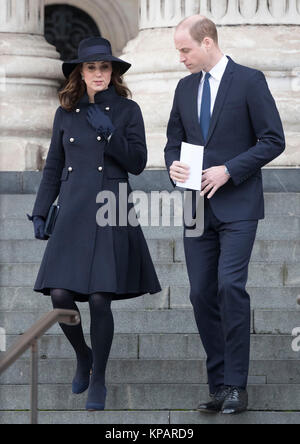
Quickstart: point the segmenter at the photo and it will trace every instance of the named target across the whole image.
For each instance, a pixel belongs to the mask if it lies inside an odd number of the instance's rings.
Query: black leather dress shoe
[[[246,390],[238,387],[232,387],[223,404],[222,409],[222,413],[227,415],[232,414],[237,414],[242,413],[246,411],[248,406],[248,394]]]
[[[231,388],[232,387],[221,386],[214,395],[210,395],[212,399],[212,401],[208,403],[204,404],[200,404],[197,409],[199,412],[206,413],[217,413],[221,411],[225,400],[228,395],[229,395]]]

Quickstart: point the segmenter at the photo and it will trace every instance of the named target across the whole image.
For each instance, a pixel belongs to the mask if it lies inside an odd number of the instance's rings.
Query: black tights
[[[109,293],[96,293],[89,296],[89,302],[91,318],[91,324],[90,329],[93,358],[93,381],[101,385],[105,385],[105,373],[113,339],[114,333],[114,321],[111,306],[112,299]],[[60,324],[61,328],[74,349],[76,353],[78,363],[78,367],[77,371],[84,371],[86,366],[89,365],[89,358],[90,350],[86,343],[83,332],[82,324],[75,326],[68,326]],[[74,299],[74,293],[68,290],[60,289],[50,289],[51,296],[54,309],[67,309],[79,311]]]

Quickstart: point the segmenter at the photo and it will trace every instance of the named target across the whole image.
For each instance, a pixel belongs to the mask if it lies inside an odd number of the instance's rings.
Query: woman
[[[44,240],[48,239],[44,232],[46,218],[51,206],[58,196],[59,211],[53,232],[48,242],[35,285],[33,290],[51,296],[54,308],[78,310],[76,302],[89,302],[91,317],[91,337],[92,351],[86,344],[81,326],[61,326],[77,355],[77,370],[72,386],[74,394],[82,393],[89,388],[86,410],[104,410],[106,397],[105,372],[114,334],[114,323],[111,307],[112,300],[128,299],[150,293],[154,294],[162,291],[140,225],[132,226],[121,224],[107,225],[97,223],[100,209],[106,203],[97,195],[102,191],[111,191],[119,203],[119,184],[128,188],[120,203],[127,213],[133,208],[124,201],[132,191],[128,182],[128,172],[138,176],[144,170],[147,160],[147,152],[143,119],[139,106],[127,97],[130,91],[123,85],[122,76],[132,65],[112,56],[110,43],[105,39],[96,37],[83,40],[80,44],[77,59],[63,64],[63,72],[67,79],[65,87],[59,94],[61,104],[55,115],[52,139],[43,174],[32,215],[27,217],[34,222],[35,237]],[[117,204],[117,217],[120,209]]]

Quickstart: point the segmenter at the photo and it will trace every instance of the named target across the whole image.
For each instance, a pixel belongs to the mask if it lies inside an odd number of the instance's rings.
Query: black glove
[[[50,238],[49,237],[45,235],[44,231],[45,227],[45,221],[43,217],[39,216],[31,216],[27,215],[28,219],[32,221],[34,225],[34,228],[35,238],[39,240],[47,240]]]
[[[35,238],[41,240],[47,240],[50,238],[44,234],[45,227],[45,221],[42,217],[36,216],[34,218],[33,216],[33,221],[35,234]]]
[[[105,138],[106,140],[112,135],[115,130],[115,128],[109,116],[107,115],[102,111],[101,110],[98,105],[94,104],[89,106],[89,109],[87,113],[87,119],[91,126],[96,130],[98,134]]]

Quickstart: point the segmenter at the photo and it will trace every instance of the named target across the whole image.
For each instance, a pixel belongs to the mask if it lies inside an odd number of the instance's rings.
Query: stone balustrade
[[[277,25],[300,24],[300,0],[140,0],[140,28],[144,29],[162,27],[174,27],[183,19],[188,16],[199,13],[212,19],[218,25]]]

